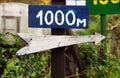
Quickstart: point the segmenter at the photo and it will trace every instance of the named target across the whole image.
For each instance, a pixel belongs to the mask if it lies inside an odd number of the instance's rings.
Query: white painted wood
[[[105,37],[97,33],[94,34],[96,35],[81,36],[68,36],[60,35],[62,36],[52,35],[53,36],[49,35],[40,35],[42,36],[37,35],[33,35],[21,33],[17,34],[24,40],[28,43],[28,45],[24,47],[17,52],[17,55],[23,55],[27,54],[34,53],[42,51],[51,49],[60,47],[72,45],[81,43],[86,42],[95,42],[95,44],[96,44],[105,38]]]
[[[66,0],[66,5],[72,5],[81,6],[85,6],[86,4],[86,0]]]

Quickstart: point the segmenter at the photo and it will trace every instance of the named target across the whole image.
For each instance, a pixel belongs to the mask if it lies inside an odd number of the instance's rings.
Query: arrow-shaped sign
[[[37,35],[33,35],[21,33],[17,34],[24,40],[28,43],[28,45],[24,47],[17,52],[17,55],[23,55],[27,54],[34,53],[46,50],[60,47],[72,45],[85,42],[95,42],[95,44],[96,44],[105,38],[105,37],[97,33],[94,34],[96,35],[81,36],[62,36],[64,35],[59,36],[53,35],[54,36],[48,35],[43,35],[39,36]]]

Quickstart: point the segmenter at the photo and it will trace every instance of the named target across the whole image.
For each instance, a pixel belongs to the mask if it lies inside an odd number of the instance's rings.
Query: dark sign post
[[[52,62],[51,67],[51,72],[52,70],[51,74],[51,78],[65,78],[65,47],[61,47],[61,48],[52,49],[51,52],[52,50],[51,55],[51,64]],[[55,28],[51,29],[52,33],[50,34],[55,35],[65,35],[66,33],[65,29],[58,29]],[[58,2],[57,0],[52,0],[52,4],[63,4],[64,6],[65,2],[64,0]],[[57,67],[58,66],[60,67]]]
[[[51,64],[52,62],[51,68],[51,72],[52,70],[51,74],[51,78],[58,78],[56,77],[61,78],[65,78],[65,47],[63,47],[59,48],[50,50],[52,51],[51,56]],[[66,33],[66,29],[57,29],[53,28],[52,30],[51,28],[52,34],[53,35],[65,35]],[[52,4],[60,4],[64,5],[65,3],[65,1],[63,0],[58,2],[57,0],[52,0]],[[57,67],[58,64],[59,67]],[[57,53],[58,52],[60,53]]]

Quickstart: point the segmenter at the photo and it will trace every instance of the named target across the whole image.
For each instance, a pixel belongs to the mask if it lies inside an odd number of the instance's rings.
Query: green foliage
[[[103,65],[93,64],[95,65],[91,64],[89,67],[87,73],[87,78],[120,78],[120,59],[117,59],[116,56],[111,55],[110,57],[112,58],[108,60],[104,60],[104,62],[108,65]]]
[[[104,53],[106,58],[102,59],[104,62],[104,64],[100,64],[98,60],[103,57],[99,56],[99,52],[100,54],[101,50],[104,51],[100,48],[103,48],[104,45],[97,45],[97,46],[92,43],[83,43],[85,44],[80,44],[79,47],[80,55],[83,61],[85,66],[87,67],[86,70],[87,78],[120,78],[120,59],[118,58],[116,58],[116,56],[106,53]]]
[[[86,71],[87,78],[120,78],[120,59],[113,55],[109,53],[103,53],[105,54],[105,58],[104,58],[101,60],[105,63],[103,64],[99,63],[99,61],[97,61],[103,57],[99,56],[99,54],[101,51],[105,51],[101,48],[104,48],[104,45],[97,45],[97,46],[92,43],[86,43],[79,45],[79,47],[80,55],[83,61],[85,66],[87,67],[85,71]]]
[[[10,58],[11,60],[12,56],[13,58],[16,52],[19,48],[22,44],[23,45],[21,42],[21,40],[15,35],[11,33],[3,33],[5,34],[0,33],[0,71],[1,69],[0,75],[3,74],[5,67],[6,69],[7,63],[9,60]],[[10,35],[12,40],[8,39],[8,35],[9,37]],[[13,40],[15,41],[12,41]]]
[[[98,54],[97,56],[98,50],[96,49],[98,49],[96,45],[92,43],[85,43],[80,45],[79,44],[79,49],[81,58],[84,60],[85,61],[83,61],[85,65],[89,65],[93,63],[97,62],[98,58]]]
[[[48,55],[48,52],[45,52],[41,53],[33,54],[17,57],[19,58],[15,57],[9,61],[10,63],[8,64],[6,69],[5,70],[4,74],[1,76],[4,78],[4,77],[9,78],[17,78],[15,77],[20,78],[24,78],[22,77],[29,78],[44,78],[45,76],[49,71],[47,67],[48,66],[47,61],[48,57],[47,59]]]
[[[0,33],[0,71],[1,78],[25,78],[23,77],[28,78],[44,78],[44,77],[49,71],[49,67],[46,66],[48,66],[47,62],[48,63],[47,61],[49,57],[49,56],[48,52],[43,52],[35,54],[26,55],[22,56],[16,56],[16,52],[22,47],[26,45],[25,42],[24,42],[17,36],[11,33],[4,33],[6,34]],[[10,39],[8,38],[9,36],[10,38]]]
[[[20,58],[20,61],[18,65],[22,67],[23,70],[24,68],[23,72],[24,72],[23,76],[26,77],[33,77],[42,78],[48,73],[47,66],[48,65],[47,62],[48,56],[48,52],[44,52],[42,53],[32,54],[18,57]],[[27,60],[28,59],[30,60]]]

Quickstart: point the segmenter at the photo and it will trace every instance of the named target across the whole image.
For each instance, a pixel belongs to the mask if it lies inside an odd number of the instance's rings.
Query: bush
[[[17,36],[11,33],[4,33],[6,34],[0,33],[0,72],[1,78],[25,78],[23,77],[28,78],[42,78],[47,74],[49,70],[47,69],[49,68],[47,63],[48,63],[47,61],[49,56],[48,52],[44,52],[40,53],[27,55],[21,56],[16,56],[16,52],[22,47],[26,45],[25,42],[24,42]]]
[[[111,55],[110,57],[112,58],[109,60],[105,60],[103,61],[107,64],[105,65],[92,64],[88,67],[87,74],[87,78],[120,78],[120,59],[117,59],[116,56]]]

